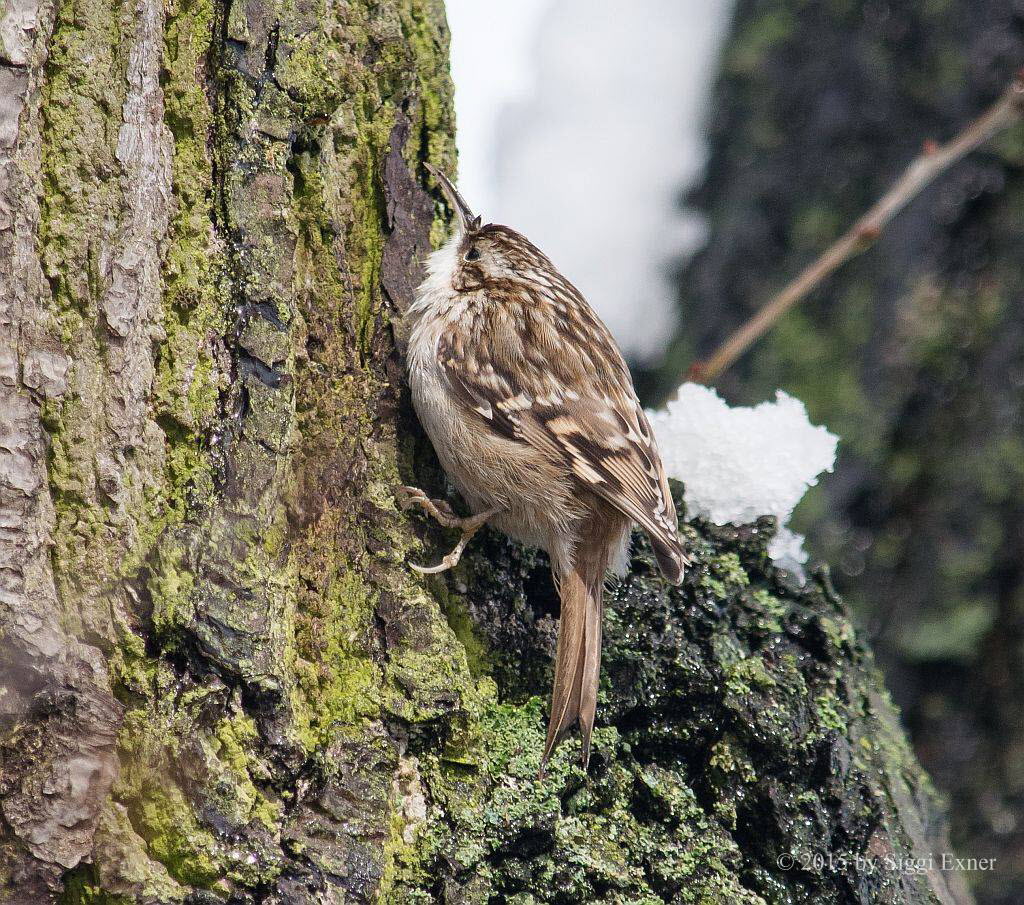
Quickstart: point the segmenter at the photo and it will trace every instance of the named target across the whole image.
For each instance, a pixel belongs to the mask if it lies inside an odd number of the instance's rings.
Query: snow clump
[[[720,525],[749,523],[764,515],[776,516],[780,530],[769,546],[769,553],[777,564],[801,574],[807,558],[802,537],[787,528],[792,512],[809,487],[817,483],[819,475],[833,470],[838,438],[823,427],[810,424],[804,403],[778,390],[774,403],[767,401],[752,407],[731,407],[711,388],[686,382],[664,410],[648,413],[668,475],[685,484],[685,501],[690,514],[699,514]]]

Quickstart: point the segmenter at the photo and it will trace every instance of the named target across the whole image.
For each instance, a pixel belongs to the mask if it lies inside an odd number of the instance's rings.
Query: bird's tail
[[[561,605],[551,712],[541,770],[557,746],[575,724],[579,724],[582,741],[582,764],[585,771],[589,761],[591,736],[595,718],[600,669],[605,562],[597,568],[582,569],[575,567],[562,574],[558,583]]]

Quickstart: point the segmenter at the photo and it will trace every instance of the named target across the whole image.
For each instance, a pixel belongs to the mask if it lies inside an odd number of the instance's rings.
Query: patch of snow
[[[684,482],[686,503],[690,513],[702,515],[717,524],[744,524],[764,515],[776,516],[780,529],[768,552],[779,566],[802,574],[802,565],[807,559],[802,537],[789,530],[787,522],[808,488],[816,484],[820,475],[833,469],[838,438],[822,426],[811,425],[803,403],[779,390],[775,400],[750,407],[730,407],[713,389],[689,382],[680,387],[676,398],[662,411],[648,412],[668,476]]]
[[[768,551],[770,556],[777,566],[793,572],[803,579],[804,575],[803,567],[809,557],[803,546],[805,537],[793,531],[787,527],[781,527],[776,535],[769,544]]]

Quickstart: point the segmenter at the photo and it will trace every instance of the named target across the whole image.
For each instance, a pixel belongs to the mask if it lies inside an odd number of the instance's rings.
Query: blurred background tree
[[[1024,856],[1024,331],[1024,131],[1019,126],[942,177],[901,215],[871,251],[829,280],[717,383],[732,402],[762,401],[780,387],[806,401],[813,421],[825,423],[843,438],[836,474],[806,500],[796,525],[809,533],[812,554],[839,565],[835,579],[866,627],[923,762],[951,803],[955,844],[961,855],[997,858],[996,870],[972,875],[980,903],[1018,903]],[[1024,4],[1018,0],[934,0],[930,2],[845,2],[841,0],[739,0],[709,112],[710,154],[703,182],[687,197],[708,219],[707,245],[678,272],[680,326],[663,365],[645,374],[650,403],[672,391],[693,361],[708,354],[790,277],[820,253],[884,191],[928,138],[947,139],[993,101],[1024,60]]]

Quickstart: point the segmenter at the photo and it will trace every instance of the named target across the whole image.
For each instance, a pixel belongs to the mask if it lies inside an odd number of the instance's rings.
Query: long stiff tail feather
[[[574,725],[579,724],[582,741],[582,765],[585,771],[589,762],[592,730],[594,725],[600,671],[603,604],[603,567],[598,575],[587,580],[576,568],[563,575],[558,583],[561,600],[561,614],[558,638],[551,712],[542,764],[542,769],[557,746]]]

